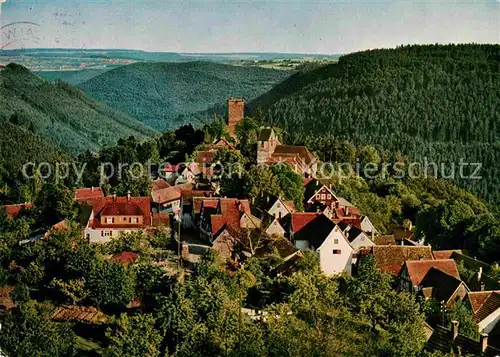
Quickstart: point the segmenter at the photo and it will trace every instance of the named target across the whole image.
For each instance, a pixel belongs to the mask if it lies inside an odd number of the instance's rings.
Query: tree
[[[252,118],[245,117],[237,124],[236,129],[236,134],[239,143],[238,146],[239,149],[244,156],[248,158],[256,159],[256,149],[257,140],[260,128],[259,124]]]
[[[475,243],[466,240],[464,234],[469,224],[469,220],[475,216],[473,209],[468,205],[461,201],[443,201],[437,205],[428,207],[418,215],[416,226],[416,233],[418,238],[422,238],[436,249],[449,249],[466,248]]]
[[[89,292],[89,298],[91,302],[105,308],[113,308],[126,306],[133,298],[135,287],[134,280],[127,270],[119,264],[107,261],[98,261],[88,276],[87,281]]]
[[[66,357],[75,356],[76,352],[75,345],[75,336],[69,326],[65,324],[52,322],[46,315],[46,312],[32,301],[22,304],[9,313],[2,324],[2,331],[0,335],[0,344],[3,350],[8,356],[17,357],[31,356],[38,357]]]
[[[393,290],[390,277],[379,270],[375,263],[373,256],[362,256],[358,264],[358,276],[347,281],[346,300],[354,314],[359,314],[371,336],[374,351],[374,355],[403,356],[416,356],[422,348],[425,341],[423,330],[424,319],[419,307],[413,296]]]
[[[50,183],[45,183],[35,201],[35,206],[39,211],[42,222],[48,225],[51,225],[67,218],[73,218],[76,214],[76,205],[74,199],[74,193],[69,189],[61,185]]]
[[[304,194],[305,190],[303,185],[303,181],[300,175],[296,174],[290,167],[284,164],[276,165],[270,166],[269,170],[272,172],[274,179],[277,183],[280,189],[282,196],[285,200],[293,200],[296,208],[300,211],[303,210],[303,206]]]
[[[108,347],[103,352],[103,357],[134,357],[138,356],[151,357],[155,357],[160,356],[160,345],[162,338],[158,330],[155,329],[155,321],[152,315],[146,314],[135,315],[130,317],[125,314],[121,314],[120,317],[113,321],[114,325],[106,331],[106,336],[109,341]]]

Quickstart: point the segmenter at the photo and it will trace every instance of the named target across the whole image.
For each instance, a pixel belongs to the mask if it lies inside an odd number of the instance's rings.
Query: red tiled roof
[[[199,214],[201,211],[201,207],[205,200],[206,201],[213,201],[217,203],[218,203],[218,198],[214,198],[198,197],[193,197],[193,211],[195,214]],[[209,206],[211,205],[210,203]],[[217,207],[212,207],[215,208]]]
[[[347,207],[340,207],[335,209],[335,213],[336,217],[341,219],[345,221],[347,219],[352,218],[358,220],[360,220],[359,215],[360,211],[356,208],[352,207],[345,208]],[[359,224],[360,226],[360,221]]]
[[[323,213],[315,213],[317,212],[312,213],[308,212],[304,213],[300,212],[294,212],[296,213],[291,213],[291,224],[292,232],[296,233],[297,232],[299,231],[315,218],[322,214]]]
[[[280,145],[277,145],[274,151],[273,156],[294,155],[298,156],[308,165],[314,161],[315,159],[314,155],[309,151],[307,147],[303,146]]]
[[[161,213],[157,213],[153,212],[152,215],[152,226],[156,227],[164,225],[165,226],[169,227],[170,225],[170,218],[169,214]]]
[[[222,215],[213,215],[209,218],[211,219],[211,225],[212,233],[214,236],[224,227],[227,222],[226,221],[226,217],[225,217]]]
[[[151,202],[149,197],[118,197],[108,196],[101,199],[93,201],[93,206],[94,220],[91,224],[92,228],[101,228],[106,227],[111,229],[116,228],[118,229],[123,228],[142,228],[150,225],[151,217]],[[111,224],[101,225],[99,218],[103,215],[112,215],[116,216],[125,215],[136,215],[143,216],[143,224]]]
[[[216,209],[217,208],[219,203],[219,199],[217,198],[215,199],[205,199],[201,202],[203,202],[203,207],[208,208],[212,208]]]
[[[303,178],[303,186],[307,186],[310,182],[314,180],[314,178]]]
[[[220,198],[221,215],[225,218],[228,225],[235,229],[239,228],[240,219],[243,212],[251,213],[249,204],[248,200],[241,200],[230,198]]]
[[[490,296],[494,293],[500,293],[500,291],[478,291],[476,292],[469,292],[468,295],[469,300],[473,311],[475,315]]]
[[[371,248],[377,264],[382,271],[388,272],[394,275],[398,275],[404,263],[408,260],[433,260],[433,257],[431,247],[425,246],[416,246],[376,245]]]
[[[442,250],[438,251],[433,251],[434,258],[437,259],[451,259],[454,252],[459,253],[457,254],[462,254],[462,250]]]
[[[454,260],[450,259],[443,259],[441,260],[410,260],[405,262],[406,267],[408,271],[409,277],[411,281],[413,286],[419,286],[424,278],[431,268],[435,268],[440,270],[445,273],[459,280],[460,280],[459,273]]]
[[[491,291],[488,297],[483,300],[481,305],[474,312],[474,316],[477,323],[481,322],[496,311],[500,309],[500,291]]]
[[[295,205],[293,200],[286,200],[288,201],[284,201],[284,203],[287,207],[290,210],[288,211],[295,212],[296,210]]]
[[[127,266],[132,263],[133,263],[139,258],[139,254],[138,253],[130,252],[123,252],[115,254],[111,255],[111,260],[122,265]]]
[[[231,198],[217,198],[215,199],[207,199],[203,200],[203,207],[214,210],[220,207],[220,214],[212,214],[210,218],[211,220],[211,228],[212,234],[216,235],[224,225],[234,229],[240,229],[240,220],[243,213],[244,212],[251,214],[250,206],[248,200],[242,200]]]
[[[49,230],[44,234],[44,238],[48,238],[49,237],[51,232],[55,230],[56,231],[63,231],[68,230],[69,226],[69,224],[67,220],[63,220],[51,226]]]
[[[164,180],[160,178],[157,179],[152,182],[152,183],[151,191],[153,192],[158,190],[167,188],[172,186],[169,183]]]
[[[190,205],[194,206],[195,204],[195,199],[203,198],[212,197],[215,195],[214,191],[208,190],[182,190],[181,193],[181,198],[183,202],[183,205]],[[198,210],[201,206],[201,200],[198,205]]]
[[[28,209],[32,207],[32,204],[30,203],[21,203],[23,204],[19,204],[7,205],[3,206],[5,210],[6,214],[7,217],[12,218],[13,218],[18,215],[20,211],[24,208]]]
[[[182,190],[188,190],[192,189],[194,185],[191,183],[186,183],[180,185],[172,186],[158,190],[152,192],[152,198],[154,203],[163,204],[168,203],[176,200],[180,200]]]
[[[342,221],[349,225],[353,226],[359,229],[361,229],[361,221],[359,217],[355,217],[357,218],[343,218]]]
[[[196,160],[195,161],[200,165],[204,163],[206,164],[210,164],[213,162],[215,155],[215,151],[199,151],[196,156]]]
[[[101,216],[143,216],[144,212],[141,207],[134,203],[128,202],[116,202],[112,203],[107,203],[101,211]]]
[[[101,188],[99,187],[92,187],[90,188],[80,188],[75,190],[75,200],[78,201],[82,201],[89,202],[96,199],[100,199],[104,198],[104,194]]]
[[[181,167],[180,165],[171,165],[169,164],[164,166],[163,165],[162,170],[163,172],[176,173],[180,173],[180,171],[179,171]]]

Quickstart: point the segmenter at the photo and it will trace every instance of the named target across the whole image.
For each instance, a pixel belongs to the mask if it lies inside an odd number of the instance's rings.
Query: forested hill
[[[347,138],[359,144],[371,143],[394,152],[400,152],[414,159],[421,160],[425,157],[436,162],[458,163],[461,158],[469,162],[479,162],[483,163],[482,180],[458,180],[461,184],[494,201],[500,202],[500,172],[496,167],[500,159],[500,84],[499,77],[500,45],[430,45],[426,46],[407,46],[395,49],[374,50],[356,53],[341,57],[338,63],[307,72],[298,73],[248,105],[253,112],[262,107],[267,122],[280,126],[292,133],[311,134],[327,134]]]
[[[241,97],[247,100],[253,99],[269,90],[276,84],[289,76],[291,72],[255,67],[234,66],[210,62],[197,61],[184,63],[138,63],[114,69],[97,76],[81,84],[80,87],[95,98],[140,120],[150,126],[159,130],[171,129],[192,120],[190,115],[204,111],[215,106],[223,105],[229,97]]]
[[[36,134],[58,147],[71,154],[76,154],[87,149],[96,150],[105,145],[115,143],[117,139],[132,135],[141,138],[154,134],[154,130],[136,120],[114,110],[92,99],[80,90],[62,82],[51,83],[38,77],[22,66],[15,64],[10,64],[0,71],[0,123],[2,127],[7,122]],[[18,140],[17,145],[24,146],[23,140]]]

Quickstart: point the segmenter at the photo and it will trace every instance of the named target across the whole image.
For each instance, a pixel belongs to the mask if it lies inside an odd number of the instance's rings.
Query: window
[[[280,202],[277,203],[277,208],[280,208],[281,206]]]
[[[321,197],[321,195],[319,194],[318,195],[317,193],[316,198],[318,201]]]
[[[333,252],[334,255],[338,255],[341,254],[341,250],[339,249],[334,249]]]
[[[109,223],[113,223],[113,218],[111,217],[107,217],[105,221],[109,224]]]
[[[330,199],[328,200],[332,199],[332,195],[331,194],[327,194],[327,199]]]
[[[109,237],[107,236],[112,236],[112,231],[104,231],[104,236]]]
[[[127,221],[127,217],[121,217],[120,220],[123,221]]]
[[[339,243],[339,239],[334,239],[334,244],[338,244]]]
[[[321,199],[324,200],[326,199],[326,194],[321,194]]]
[[[131,217],[130,219],[130,223],[137,223],[138,221],[137,222],[137,217]]]

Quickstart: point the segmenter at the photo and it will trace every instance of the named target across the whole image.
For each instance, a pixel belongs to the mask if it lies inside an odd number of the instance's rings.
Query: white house
[[[284,237],[286,233],[286,231],[281,224],[279,219],[278,218],[274,218],[267,228],[266,227],[265,233],[271,236],[274,235]]]
[[[469,292],[468,295],[474,314],[475,319],[478,325],[478,329],[480,333],[489,334],[500,321],[500,291],[479,291],[477,292]]]
[[[89,242],[96,243],[108,242],[111,238],[121,235],[119,233],[126,233],[141,230],[151,226],[151,205],[149,197],[118,197],[112,196],[92,201],[92,210],[90,214],[88,222],[84,230],[84,236]]]
[[[378,231],[370,220],[368,216],[361,216],[360,219],[361,226],[361,230],[367,233],[375,235],[378,235],[379,233]]]
[[[351,275],[352,271],[352,259],[354,251],[349,242],[343,233],[340,227],[323,214],[320,214],[306,225],[299,231],[294,234],[294,239],[295,247],[302,250],[309,249],[318,253],[320,260],[320,265],[323,272],[327,275],[344,274]]]
[[[365,232],[354,226],[349,226],[343,230],[344,234],[350,243],[351,246],[354,250],[356,252],[362,249],[366,249],[371,247],[375,245],[375,244]]]
[[[286,216],[291,213],[295,212],[295,207],[293,201],[285,201],[282,199],[278,197],[267,210],[267,213],[274,217],[275,218],[280,219]]]
[[[158,212],[167,213],[175,213],[180,211],[181,200],[182,190],[193,190],[193,183],[185,183],[180,185],[172,186],[152,191],[152,200],[154,203],[154,211]]]

